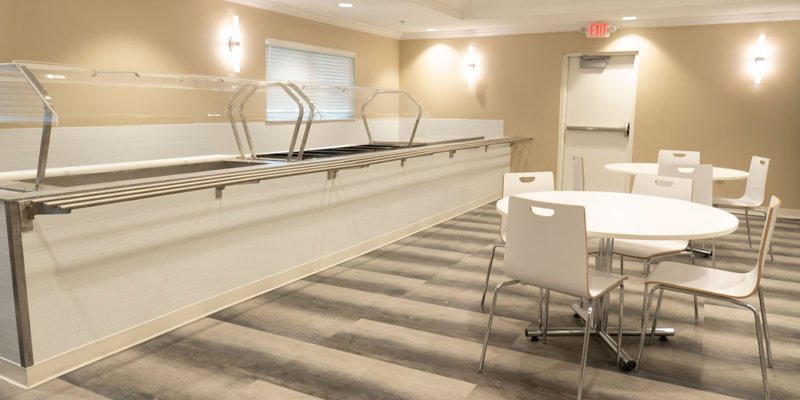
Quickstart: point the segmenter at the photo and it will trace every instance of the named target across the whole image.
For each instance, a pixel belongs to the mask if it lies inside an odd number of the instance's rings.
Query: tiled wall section
[[[193,124],[189,125],[156,125],[89,127],[57,127],[53,128],[47,167],[60,167],[185,157],[215,154],[238,154],[238,150],[229,124]],[[36,169],[41,130],[32,128],[19,129],[0,129],[0,172]],[[418,138],[433,138],[453,135],[474,136],[477,132],[487,137],[502,137],[503,128],[502,121],[484,120],[447,120],[423,119],[418,130]],[[368,143],[367,134],[361,120],[335,122],[314,123],[309,136],[309,147]],[[252,123],[250,127],[257,152],[288,151],[293,126]],[[399,119],[390,118],[370,120],[370,129],[375,140],[397,140],[399,136],[407,136],[414,119]],[[240,127],[240,133],[244,142],[244,135]]]
[[[95,127],[53,127],[47,167],[59,167],[197,156],[213,154],[238,154],[238,150],[229,124],[195,124],[191,125],[154,125]],[[36,169],[41,129],[0,129],[0,171],[11,171]],[[251,124],[257,151],[266,152],[288,150],[292,127],[280,125]],[[349,121],[340,123],[327,123],[314,126],[310,144],[324,145],[333,138],[343,141],[364,140],[366,136],[357,137],[359,126]]]
[[[404,166],[397,162],[373,165],[368,168],[339,171],[337,178],[329,181],[324,173],[262,181],[258,184],[228,186],[220,200],[215,198],[213,189],[77,210],[67,215],[42,215],[35,218],[33,231],[23,233],[34,358],[37,363],[203,300],[357,245],[488,196],[499,195],[502,172],[508,171],[510,148],[505,146],[459,151],[451,159],[447,153],[407,160]]]
[[[0,201],[0,357],[19,365],[19,350],[16,324],[12,282],[11,265],[8,242],[7,221],[4,202]]]

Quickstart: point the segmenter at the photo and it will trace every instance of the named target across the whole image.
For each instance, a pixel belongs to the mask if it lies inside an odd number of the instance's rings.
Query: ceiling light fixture
[[[630,21],[637,20],[637,17],[635,16],[627,16],[620,18],[624,21]]]
[[[426,32],[436,32],[439,30],[436,28],[428,28],[427,27]]]
[[[340,2],[339,4],[338,2],[338,7],[343,8],[353,8],[353,3],[344,2]]]

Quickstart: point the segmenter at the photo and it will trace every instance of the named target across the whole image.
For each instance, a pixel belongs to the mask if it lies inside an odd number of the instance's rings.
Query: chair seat
[[[755,282],[757,275],[750,273],[741,273],[674,262],[661,262],[655,266],[645,280],[646,285],[658,284],[707,294],[733,298],[745,298],[751,296],[754,292]]]
[[[647,259],[669,254],[681,252],[687,249],[688,245],[688,241],[684,240],[644,240],[616,239],[614,242],[614,253],[626,256]]]
[[[589,292],[592,299],[598,296],[602,295],[610,289],[618,287],[620,283],[628,278],[627,276],[592,269],[588,269],[589,277]]]
[[[744,197],[740,198],[729,198],[719,197],[713,199],[713,204],[719,206],[742,207],[760,207],[764,200],[761,201],[749,199]]]

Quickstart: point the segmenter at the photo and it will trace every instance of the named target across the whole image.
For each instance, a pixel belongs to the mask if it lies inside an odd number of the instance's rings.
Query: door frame
[[[639,51],[633,50],[631,51],[601,52],[588,52],[566,53],[562,56],[562,65],[560,103],[559,118],[558,151],[556,174],[556,181],[558,190],[563,190],[563,181],[564,151],[566,128],[566,113],[567,91],[569,67],[569,61],[570,57],[591,56],[634,56],[633,66],[635,77],[633,86],[634,94],[634,101],[631,111],[630,128],[626,152],[626,162],[631,162],[635,128],[635,121],[636,106],[638,94],[638,81]],[[630,187],[630,177],[626,177],[626,187]]]

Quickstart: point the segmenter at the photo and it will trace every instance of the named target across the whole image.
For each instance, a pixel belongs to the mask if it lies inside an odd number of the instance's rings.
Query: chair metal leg
[[[655,285],[648,294],[647,289],[645,286],[644,295],[644,302],[641,331],[639,343],[639,347],[636,362],[635,370],[638,370],[641,364],[641,357],[643,352],[643,348],[646,334],[646,329],[647,321],[649,317],[649,312],[652,305],[652,298],[659,287]]]
[[[504,247],[504,244],[500,244],[498,243],[493,246],[491,255],[488,267],[485,281],[485,285],[482,296],[481,301],[481,309],[484,309],[485,303],[485,299],[488,289],[490,277],[491,272],[497,248],[500,247]]]
[[[624,257],[621,253],[620,256],[620,275],[624,275]]]
[[[716,268],[716,247],[715,238],[712,238],[711,241],[712,251],[711,256],[712,268]]]
[[[579,400],[582,398],[582,394],[586,362],[587,360],[589,339],[591,328],[593,324],[594,316],[594,309],[596,302],[593,298],[590,302],[589,308],[587,310],[587,316],[584,334],[580,373],[577,399]]]
[[[748,242],[749,248],[752,248],[752,243],[750,230],[749,221],[749,213],[747,208],[744,208],[745,213],[746,225],[746,229],[748,238]]]
[[[764,335],[762,322],[764,322],[759,315],[759,312],[752,305],[733,300],[729,300],[733,303],[751,310],[754,316],[758,343],[758,347],[762,376],[762,380],[765,400],[769,400],[770,398],[767,376],[767,369],[764,354]]]
[[[544,310],[543,311],[544,302],[543,304],[544,298],[544,289],[540,288],[539,289],[538,307],[538,311],[537,324],[539,329],[542,329],[543,325],[543,320]]]
[[[544,321],[543,328],[542,341],[545,345],[547,342],[547,332],[549,321],[549,311],[550,289],[544,289],[544,315],[543,317]]]
[[[698,300],[698,299],[697,295],[693,295],[694,316],[695,320],[699,319]],[[691,250],[689,253],[692,265],[695,265],[696,262],[694,254]]]
[[[617,366],[621,365],[621,359],[622,337],[622,329],[624,306],[624,284],[620,284],[620,294],[618,316],[619,316],[618,323],[617,353]]]
[[[484,364],[486,352],[488,345],[492,323],[498,297],[500,291],[503,287],[508,286],[519,283],[519,281],[513,280],[509,281],[503,282],[497,285],[494,292],[492,305],[490,309],[489,318],[484,340],[478,368],[479,373],[483,371]]]
[[[652,343],[652,341],[655,335],[658,319],[663,298],[664,291],[663,288],[661,288],[655,312],[654,317],[651,333],[649,340],[649,343]]]
[[[769,328],[768,329],[767,316],[762,289],[759,286],[758,293],[760,306],[761,316],[763,323],[764,336],[766,348],[768,364],[771,369],[773,366],[773,359],[771,350]]]

